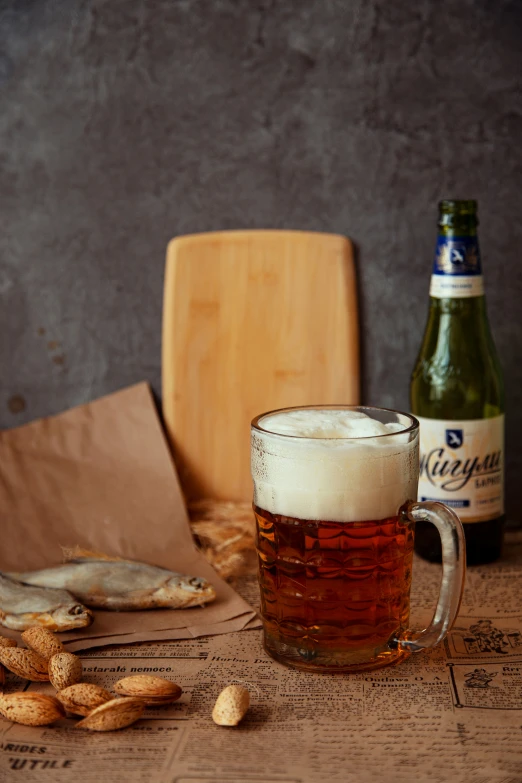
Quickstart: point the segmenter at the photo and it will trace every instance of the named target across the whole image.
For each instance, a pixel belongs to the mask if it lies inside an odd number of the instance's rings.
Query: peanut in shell
[[[0,635],[0,648],[8,648],[17,647],[17,641],[14,639]],[[2,691],[6,680],[6,671],[4,666],[0,662],[0,688]]]
[[[48,663],[49,678],[51,683],[56,690],[60,691],[67,687],[81,682],[83,673],[81,659],[72,653],[66,652],[62,652],[53,656]]]
[[[90,712],[88,716],[76,724],[76,728],[88,729],[95,731],[106,731],[117,730],[129,726],[140,718],[145,708],[144,700],[128,697],[122,697],[113,699]]]
[[[0,697],[0,712],[4,717],[13,722],[29,726],[41,726],[48,725],[64,717],[65,713],[61,704],[56,698],[44,694],[25,692],[16,692]]]
[[[157,706],[174,702],[178,700],[182,693],[181,687],[175,683],[160,677],[140,674],[123,678],[115,683],[114,689],[118,694],[142,699],[149,706]]]
[[[34,651],[16,647],[10,647],[4,648],[0,647],[0,663],[13,673],[25,679],[32,681],[49,681],[48,666],[48,662]]]
[[[236,726],[242,719],[245,715],[250,705],[250,700],[249,691],[245,688],[239,685],[232,684],[228,686],[219,694],[212,712],[212,717],[215,723],[222,726]]]
[[[50,660],[53,655],[66,651],[66,649],[58,637],[53,632],[46,628],[34,626],[24,631],[21,636],[26,645],[46,660]]]
[[[90,683],[80,683],[82,682],[64,688],[57,693],[56,697],[61,703],[67,712],[78,715],[87,716],[94,710],[107,702],[111,701],[114,697],[110,692],[98,685]]]

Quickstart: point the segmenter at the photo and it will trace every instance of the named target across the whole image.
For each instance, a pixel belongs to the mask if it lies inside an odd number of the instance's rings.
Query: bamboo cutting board
[[[209,498],[238,501],[251,499],[249,443],[251,418],[260,413],[285,406],[334,403],[351,404],[359,403],[359,357],[356,285],[352,246],[348,239],[339,235],[286,231],[230,231],[178,237],[168,245],[164,291],[162,374],[164,421],[187,499]]]

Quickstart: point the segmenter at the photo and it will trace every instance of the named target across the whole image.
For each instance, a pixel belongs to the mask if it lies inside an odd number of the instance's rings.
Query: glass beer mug
[[[419,467],[419,424],[413,416],[386,409],[364,407],[314,406],[271,411],[253,419],[251,433],[251,458],[257,528],[256,540],[265,649],[276,660],[293,667],[312,671],[345,672],[375,669],[398,662],[409,654],[438,644],[449,631],[457,615],[465,580],[465,546],[462,526],[456,514],[438,502],[416,502]],[[430,627],[414,635],[408,628],[415,522],[422,519],[431,521],[440,533],[443,557],[442,586]]]

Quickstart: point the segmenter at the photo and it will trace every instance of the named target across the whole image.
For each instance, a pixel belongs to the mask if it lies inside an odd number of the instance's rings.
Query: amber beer
[[[418,476],[418,425],[412,416],[379,409],[326,407],[290,409],[273,412],[254,419],[252,431],[252,473],[254,481],[254,507],[257,523],[257,547],[265,648],[274,659],[302,669],[347,671],[379,667],[399,660],[410,651],[407,635],[415,521],[420,508],[431,504],[415,504]],[[442,507],[444,522],[432,520],[439,527],[460,525],[454,514]],[[456,556],[458,576],[452,587],[460,595],[463,576],[462,564]],[[439,508],[423,514],[441,515]],[[444,598],[454,603],[455,595]]]
[[[350,652],[385,647],[391,637],[408,628],[413,542],[413,522],[398,515],[386,519],[349,522],[303,520],[270,513],[255,506],[262,610],[268,634],[280,644],[297,645],[302,658],[313,660],[317,644],[325,655],[328,650]]]

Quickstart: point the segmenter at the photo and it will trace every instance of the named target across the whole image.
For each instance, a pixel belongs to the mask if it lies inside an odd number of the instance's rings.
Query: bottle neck
[[[452,236],[467,237],[477,237],[477,232],[478,221],[475,214],[462,214],[456,215],[440,214],[438,224],[439,234],[450,237]]]
[[[479,245],[476,227],[476,223],[468,222],[466,226],[460,221],[455,225],[446,225],[439,223],[439,232],[437,240],[430,289],[430,296],[437,299],[469,298],[482,297],[484,293]]]

